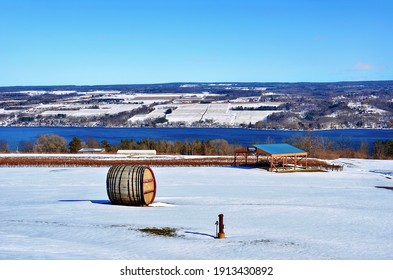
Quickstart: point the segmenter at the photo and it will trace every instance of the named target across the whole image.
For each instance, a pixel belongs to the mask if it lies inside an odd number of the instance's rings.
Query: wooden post
[[[306,154],[306,169],[308,169],[308,159],[307,161],[308,157]]]
[[[294,169],[296,172],[297,164],[297,156],[295,156],[294,159]]]
[[[270,159],[270,170],[272,173],[273,169],[273,156],[271,156]]]

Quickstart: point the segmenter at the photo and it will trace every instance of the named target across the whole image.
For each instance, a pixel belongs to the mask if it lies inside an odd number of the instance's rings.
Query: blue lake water
[[[244,146],[259,143],[279,143],[297,135],[305,135],[309,134],[327,138],[334,141],[349,144],[353,147],[358,147],[363,140],[371,144],[377,140],[393,139],[393,130],[381,129],[358,129],[328,130],[308,132],[302,131],[272,130],[260,130],[233,128],[99,128],[95,127],[91,128],[71,127],[0,127],[0,140],[7,140],[12,151],[15,150],[20,141],[35,141],[40,134],[57,134],[69,141],[75,136],[83,140],[89,137],[95,138],[99,141],[106,140],[112,144],[118,143],[122,139],[128,139],[141,140],[147,138],[157,140],[168,140],[166,141],[186,140],[191,141],[197,139],[201,140],[220,139],[224,139],[233,144],[239,144]]]

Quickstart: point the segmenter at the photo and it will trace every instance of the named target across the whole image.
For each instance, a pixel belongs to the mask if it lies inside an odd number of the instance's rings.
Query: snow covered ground
[[[154,111],[147,114],[136,115],[129,119],[130,122],[144,121],[147,120],[165,116],[170,123],[184,122],[188,124],[201,121],[213,121],[220,124],[233,125],[249,124],[250,123],[255,124],[256,122],[264,120],[273,113],[281,112],[279,110],[275,111],[269,110],[265,111],[255,110],[231,110],[231,108],[240,106],[247,107],[274,106],[279,106],[281,103],[273,102],[263,103],[262,101],[257,103],[220,103],[198,104],[176,104],[176,106],[170,106],[173,110],[171,114],[164,115],[168,108],[168,105],[156,105]]]
[[[45,116],[54,116],[59,114],[63,114],[71,117],[96,116],[109,114],[110,115],[118,114],[118,113],[130,111],[134,109],[136,109],[142,106],[143,105],[137,104],[106,104],[108,105],[103,105],[96,109],[86,108],[81,108],[66,110],[51,110],[43,111],[41,114]]]
[[[157,196],[154,204],[148,207],[115,206],[108,204],[105,181],[108,168],[0,168],[0,259],[185,259],[393,259],[393,191],[375,186],[393,187],[393,161],[341,159],[336,162],[345,165],[344,172],[308,173],[272,173],[259,169],[220,167],[153,167],[157,182]],[[140,229],[154,227],[161,228],[168,227],[176,230],[177,236],[171,237],[157,236],[141,232]],[[215,239],[215,222],[219,213],[224,213],[226,239]]]

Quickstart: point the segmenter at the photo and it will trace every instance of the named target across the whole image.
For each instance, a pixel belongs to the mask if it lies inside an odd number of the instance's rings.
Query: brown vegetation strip
[[[160,166],[231,166],[233,163],[233,158],[229,157],[190,158],[172,159],[131,159],[113,160],[93,159],[65,157],[51,158],[53,157],[4,157],[0,159],[0,166],[6,166],[10,167],[17,166],[41,166],[62,167],[66,166],[71,167],[93,167],[119,165],[137,165]],[[334,166],[324,161],[316,159],[308,159],[308,167],[322,169],[332,169],[333,171]]]
[[[24,157],[7,157],[3,158],[0,158],[0,166],[88,166],[101,166],[124,165],[141,165],[164,166],[230,166],[233,161],[232,159],[222,158],[184,159],[137,159],[111,160],[89,159],[66,158]]]

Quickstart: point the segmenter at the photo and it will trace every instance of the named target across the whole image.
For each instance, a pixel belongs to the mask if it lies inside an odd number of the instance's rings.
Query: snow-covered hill
[[[157,196],[154,204],[147,208],[108,205],[105,181],[108,168],[0,168],[0,259],[393,259],[393,253],[393,192],[388,189],[374,187],[393,187],[393,161],[341,159],[336,163],[345,164],[344,172],[306,173],[270,173],[265,170],[223,167],[153,167],[157,182]],[[215,239],[215,222],[219,213],[224,213],[226,239]],[[147,233],[140,230],[154,227],[171,229],[175,236],[160,236]]]

